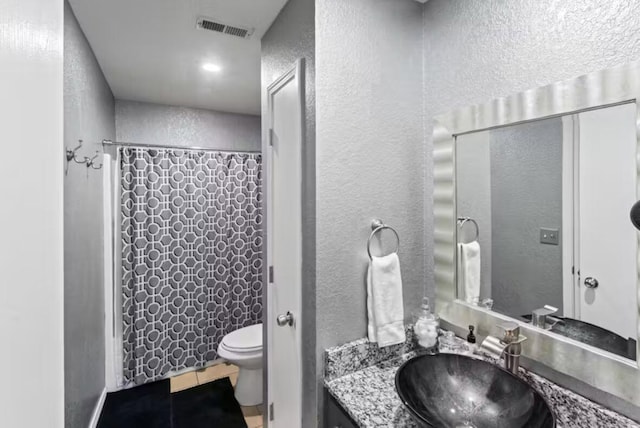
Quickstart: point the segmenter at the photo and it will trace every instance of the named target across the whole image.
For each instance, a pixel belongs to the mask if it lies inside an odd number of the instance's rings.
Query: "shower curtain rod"
[[[170,149],[190,150],[197,151],[207,151],[211,152],[232,153],[237,153],[260,154],[261,151],[233,150],[223,150],[210,148],[196,147],[189,147],[173,145],[162,145],[142,143],[120,142],[116,142],[106,139],[102,141],[103,146],[126,147],[152,148],[163,149],[161,148]]]

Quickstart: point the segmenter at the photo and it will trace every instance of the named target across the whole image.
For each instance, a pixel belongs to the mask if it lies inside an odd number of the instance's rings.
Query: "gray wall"
[[[485,102],[492,99],[635,60],[640,59],[640,38],[632,36],[640,32],[640,2],[632,0],[619,0],[604,2],[597,0],[569,0],[560,2],[553,0],[528,1],[524,0],[430,0],[424,7],[424,74],[423,82],[425,131],[427,144],[426,206],[431,207],[433,190],[432,159],[432,120],[435,115],[449,111],[457,107]],[[429,290],[433,293],[433,212],[427,208],[425,221],[427,233],[425,244]]]
[[[366,294],[365,279],[368,260],[366,245],[372,219],[378,217],[396,229],[401,239],[400,256],[404,289],[405,319],[410,320],[418,307],[423,293],[425,271],[423,214],[424,210],[425,151],[422,126],[423,98],[419,90],[422,80],[422,5],[412,0],[322,0],[316,2],[317,156],[316,160],[317,198],[317,314],[318,384],[320,388],[322,352],[325,348],[366,336]]]
[[[533,310],[548,304],[559,308],[561,315],[563,303],[562,245],[540,244],[539,228],[543,227],[562,229],[562,167],[563,133],[562,121],[559,117],[545,120],[490,130],[491,164],[491,212],[494,226],[492,230],[492,291],[495,310],[515,317],[528,314]]]
[[[65,361],[65,424],[67,428],[87,427],[97,401],[105,385],[105,361],[103,263],[103,231],[102,170],[89,170],[83,165],[70,163],[64,182],[64,263],[65,287],[64,291]],[[69,5],[65,1],[64,56],[64,146],[71,148],[76,146],[79,139],[85,140],[84,147],[78,152],[79,157],[94,155],[96,151],[102,152],[101,139],[115,137],[114,99],[90,47],[81,30]]]
[[[116,119],[116,141],[165,145],[175,145],[196,147],[213,148],[223,150],[244,150],[251,151],[260,150],[261,141],[260,130],[260,116],[246,115],[183,107],[170,106],[131,101],[117,100],[115,108]]]
[[[304,317],[302,328],[303,348],[302,386],[303,384],[302,427],[317,427],[316,348],[316,326],[315,322],[316,304],[316,228],[315,224],[316,202],[316,169],[315,165],[316,149],[315,46],[315,0],[289,0],[262,40],[262,114],[266,118],[267,111],[266,89],[277,77],[288,71],[300,57],[305,60],[305,77],[306,121],[305,140],[302,148],[303,166],[302,199],[303,197],[302,218],[303,239],[302,248],[302,300]],[[263,136],[268,135],[268,124],[265,119],[263,123]],[[268,142],[264,139],[263,146],[266,151]],[[268,194],[264,200],[268,202]]]

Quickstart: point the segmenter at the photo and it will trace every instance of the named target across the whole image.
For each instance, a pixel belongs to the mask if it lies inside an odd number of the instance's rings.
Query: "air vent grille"
[[[220,32],[224,32],[224,31],[226,27],[225,25],[207,20],[202,20],[199,24],[200,28],[203,29],[207,30]]]
[[[229,26],[227,26],[225,30],[225,34],[227,34],[239,37],[246,38],[248,33],[248,30],[240,28]]]
[[[212,31],[236,37],[245,38],[245,39],[250,38],[253,33],[254,29],[240,27],[222,23],[216,20],[210,18],[200,17],[197,21],[196,27],[200,29]]]

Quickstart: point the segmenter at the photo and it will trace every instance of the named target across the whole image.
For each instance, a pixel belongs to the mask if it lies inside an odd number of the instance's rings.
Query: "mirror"
[[[633,62],[458,109],[435,117],[433,129],[433,170],[434,270],[436,310],[443,324],[461,334],[473,323],[479,337],[496,334],[497,326],[506,321],[516,321],[527,340],[523,346],[524,365],[571,389],[570,378],[584,383],[583,392],[593,397],[604,392],[640,407],[640,370],[632,349],[638,336],[632,325],[637,322],[639,285],[637,245],[640,234],[632,225],[629,212],[640,197],[637,187],[640,158],[637,154],[639,135],[638,103],[640,99],[640,62]],[[475,222],[478,226],[479,268],[474,272],[480,280],[479,292],[467,298],[458,285],[458,244],[475,240]],[[493,150],[504,163],[500,189],[492,189]],[[560,217],[527,219],[515,212],[528,206],[533,214],[561,209]],[[594,339],[591,331],[600,331],[615,338],[616,346]],[[532,187],[545,184],[552,189],[540,197]],[[503,269],[508,269],[509,277],[499,285],[497,280]],[[499,247],[506,237],[510,239],[507,254]],[[522,299],[528,291],[536,291],[539,298]],[[603,271],[591,262],[605,260]],[[550,243],[541,243],[540,228],[545,228],[542,238]],[[546,260],[541,264],[531,264],[531,260]],[[547,311],[536,311],[546,306],[555,306]]]
[[[457,220],[457,297],[473,305],[479,305],[549,331],[635,361],[636,357],[638,254],[636,230],[629,218],[629,211],[637,199],[637,171],[636,103],[618,105],[458,135],[455,139],[455,167]]]

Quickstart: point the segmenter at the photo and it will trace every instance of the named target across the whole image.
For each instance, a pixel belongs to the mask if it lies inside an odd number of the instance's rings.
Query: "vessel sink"
[[[405,362],[396,373],[395,382],[398,395],[413,417],[422,426],[431,427],[464,428],[540,428],[555,427],[555,416],[542,396],[524,381],[496,365],[475,358],[454,354],[421,355]]]

